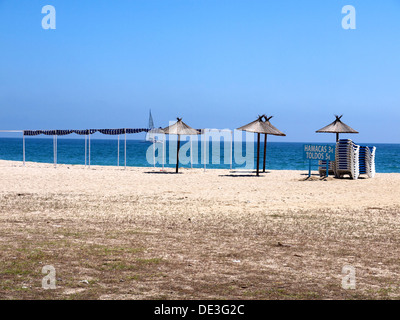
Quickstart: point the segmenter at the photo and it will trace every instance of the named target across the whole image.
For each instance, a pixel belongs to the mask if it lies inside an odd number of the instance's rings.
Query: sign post
[[[317,160],[326,161],[326,175],[328,178],[329,174],[329,162],[335,160],[335,146],[329,145],[304,144],[306,145],[303,145],[303,159],[305,160],[309,160],[309,178],[311,175],[311,165],[313,160]]]

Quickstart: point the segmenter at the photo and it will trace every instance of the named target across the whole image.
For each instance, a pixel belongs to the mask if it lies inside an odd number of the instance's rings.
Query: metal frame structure
[[[118,167],[120,163],[119,159],[120,157],[120,134],[123,133],[125,137],[124,146],[124,167],[126,170],[127,164],[127,134],[131,134],[143,132],[146,132],[150,129],[141,128],[135,129],[131,129],[125,128],[123,129],[104,129],[68,130],[35,130],[37,131],[29,130],[0,130],[0,133],[22,133],[23,147],[23,166],[25,166],[26,160],[26,136],[35,136],[43,134],[53,136],[53,157],[54,167],[57,168],[58,142],[58,135],[68,135],[74,133],[85,136],[85,168],[87,165],[90,170],[91,164],[91,135],[97,132],[104,134],[113,135],[118,135],[118,153],[117,157]]]

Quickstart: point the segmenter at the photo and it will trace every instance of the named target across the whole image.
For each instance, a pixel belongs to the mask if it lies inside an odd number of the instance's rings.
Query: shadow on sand
[[[218,176],[222,177],[263,177],[265,173],[266,174],[271,173],[270,171],[262,172],[259,173],[259,176],[256,176],[256,171],[236,171],[232,170],[229,174],[221,175]]]
[[[170,171],[158,171],[150,172],[152,171],[143,172],[146,174],[175,174],[173,175],[178,174],[183,174],[182,172],[178,172],[178,173]]]

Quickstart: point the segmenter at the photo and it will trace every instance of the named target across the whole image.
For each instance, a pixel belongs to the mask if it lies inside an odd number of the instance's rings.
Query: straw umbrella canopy
[[[342,122],[341,119],[343,115],[339,116],[335,114],[336,119],[330,124],[316,131],[318,133],[336,133],[336,141],[340,140],[339,139],[339,134],[342,133],[360,133],[358,132]]]
[[[160,134],[165,134],[164,129],[160,128],[151,128],[153,129],[149,129],[147,133],[149,139],[153,139],[153,135]]]
[[[266,115],[263,115],[264,121],[264,123],[272,128],[275,132],[276,133],[272,133],[272,135],[281,136],[286,136],[286,134],[285,134],[279,130],[268,121],[274,116],[267,117]],[[263,167],[263,172],[265,172],[266,166],[266,155],[267,139],[267,135],[265,132],[264,137],[264,142]]]
[[[180,135],[197,135],[198,131],[197,130],[192,128],[186,124],[182,121],[182,118],[177,118],[177,122],[163,129],[163,133],[172,135],[170,134],[176,135],[178,136],[177,153],[176,173],[178,173],[179,158],[180,140]]]
[[[240,130],[250,132],[257,133],[257,160],[256,175],[259,176],[259,166],[260,144],[260,135],[263,134],[275,134],[278,132],[277,131],[267,124],[262,121],[263,116],[259,116],[258,119],[244,126],[238,128],[237,130]]]

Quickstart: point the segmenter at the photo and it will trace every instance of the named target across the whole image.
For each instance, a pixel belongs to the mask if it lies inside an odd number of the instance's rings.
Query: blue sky
[[[359,142],[377,142],[400,143],[399,121],[400,117],[400,0],[371,1],[339,0],[322,1],[212,0],[144,0],[118,1],[0,0],[0,129],[62,129],[140,127],[147,126],[148,113],[151,108],[156,126],[165,126],[178,116],[195,128],[236,128],[253,120],[260,114],[274,115],[272,123],[286,133],[287,137],[271,137],[270,141],[334,141],[334,135],[314,132],[334,120],[334,114],[344,114],[342,120],[361,133],[357,136],[348,136]],[[52,4],[57,12],[57,30],[45,30],[41,28],[42,6]],[[343,6],[348,4],[356,8],[356,30],[344,30],[341,25]]]

